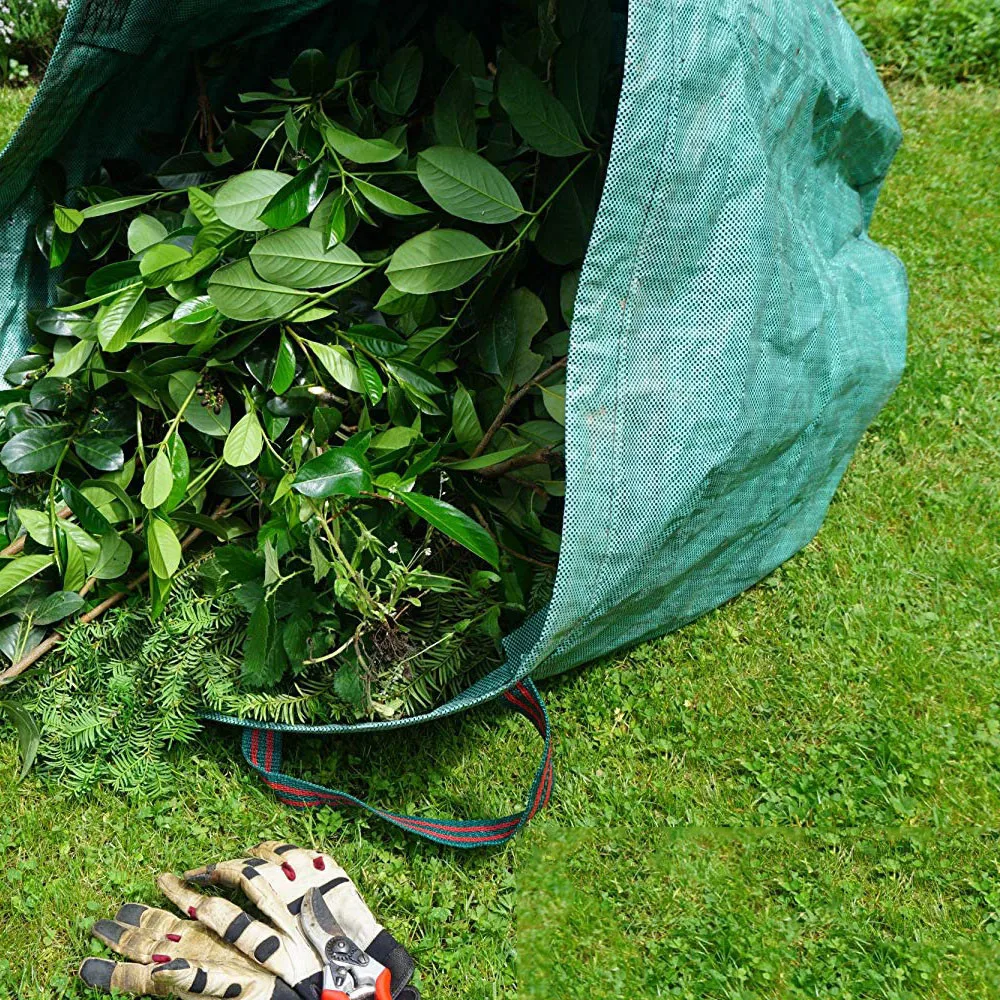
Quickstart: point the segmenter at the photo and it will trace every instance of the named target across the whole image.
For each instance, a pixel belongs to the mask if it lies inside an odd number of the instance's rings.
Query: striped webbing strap
[[[532,680],[523,680],[503,694],[509,705],[532,723],[544,741],[543,753],[523,810],[500,819],[465,820],[427,819],[381,810],[352,795],[289,776],[281,772],[282,754],[281,733],[273,730],[248,727],[244,729],[242,741],[244,756],[266,784],[274,790],[282,802],[300,809],[326,804],[336,807],[358,806],[404,829],[441,844],[464,848],[498,845],[510,840],[550,799],[553,783],[552,746],[550,723],[544,704]]]

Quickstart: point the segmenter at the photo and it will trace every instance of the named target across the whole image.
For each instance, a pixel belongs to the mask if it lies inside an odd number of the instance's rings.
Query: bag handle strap
[[[352,805],[360,807],[405,830],[437,843],[460,848],[471,848],[503,844],[512,838],[549,800],[553,785],[552,744],[550,723],[545,706],[533,682],[527,678],[502,694],[510,706],[530,721],[543,739],[543,753],[523,809],[500,819],[465,820],[427,819],[381,810],[352,795],[289,776],[281,772],[282,752],[281,733],[271,730],[248,727],[243,730],[242,745],[245,758],[282,802],[300,809],[325,804],[337,807]]]

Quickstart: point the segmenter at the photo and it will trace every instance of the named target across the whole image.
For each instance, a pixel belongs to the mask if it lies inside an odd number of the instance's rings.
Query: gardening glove
[[[219,997],[247,1000],[301,1000],[287,984],[252,961],[197,921],[184,919],[158,909],[137,904],[125,904],[113,920],[99,920],[93,925],[92,934],[129,961],[119,962],[101,958],[88,958],[80,966],[79,975],[88,986],[139,995],[162,996],[175,995],[182,998]]]
[[[323,962],[302,931],[298,918],[304,894],[317,887],[348,938],[390,971],[393,1000],[406,1000],[417,995],[407,984],[415,968],[411,955],[376,921],[344,870],[328,855],[274,841],[261,843],[242,858],[213,864],[185,873],[188,883],[239,888],[271,924],[255,920],[230,901],[219,896],[204,896],[175,876],[163,874],[157,882],[163,892],[175,904],[276,975],[293,985],[304,1000],[320,1000]]]

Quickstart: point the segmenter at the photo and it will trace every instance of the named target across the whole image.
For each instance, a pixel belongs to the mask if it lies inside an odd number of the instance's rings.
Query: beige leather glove
[[[125,904],[113,920],[96,921],[92,934],[129,961],[117,962],[100,958],[87,958],[78,972],[87,985],[108,991],[114,990],[139,995],[162,996],[175,995],[182,998],[217,997],[246,1000],[302,1000],[287,984],[245,956],[197,921],[180,918],[162,910],[137,904]]]

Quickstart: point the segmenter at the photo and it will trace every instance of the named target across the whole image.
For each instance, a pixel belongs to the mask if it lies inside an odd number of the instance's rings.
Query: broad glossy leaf
[[[483,429],[477,414],[472,397],[466,388],[459,383],[454,395],[452,407],[452,423],[455,437],[460,446],[467,452],[471,452],[483,437]]]
[[[74,233],[85,222],[83,214],[78,210],[57,204],[54,207],[54,218],[55,224],[62,233],[69,234]]]
[[[553,60],[555,89],[562,104],[566,107],[578,129],[585,135],[589,135],[593,129],[599,104],[602,69],[602,57],[607,45],[606,39],[601,39],[595,31],[585,30],[564,41],[556,52]]]
[[[265,281],[289,288],[306,289],[329,287],[340,284],[359,274],[366,267],[360,257],[345,244],[339,243],[329,249],[325,249],[323,235],[317,231],[302,226],[265,236],[252,249],[250,256],[255,270]]]
[[[356,353],[356,363],[363,390],[373,406],[378,404],[384,392],[384,387],[378,372],[372,363],[364,355]]]
[[[373,437],[370,446],[375,451],[390,451],[405,448],[414,442],[420,435],[419,429],[413,427],[394,426],[389,428]]]
[[[532,72],[505,51],[500,55],[497,94],[501,105],[508,115],[514,127],[528,144],[543,154],[554,157],[570,156],[581,152],[585,149],[576,126],[568,111]]]
[[[567,327],[571,326],[578,289],[580,274],[579,270],[566,272],[561,278],[559,291],[560,309],[562,317]]]
[[[221,221],[237,230],[252,232],[263,232],[269,227],[259,218],[275,194],[293,179],[289,175],[271,170],[253,170],[231,177],[215,194],[215,209]]]
[[[593,228],[597,210],[598,194],[596,186],[596,170],[585,166],[557,195],[547,210],[537,235],[535,244],[538,252],[544,259],[559,266],[566,266],[580,262],[584,258]]]
[[[426,214],[427,210],[414,203],[391,192],[363,180],[356,179],[355,184],[358,190],[368,202],[381,211],[389,215],[403,217]]]
[[[260,215],[260,219],[273,229],[285,229],[295,225],[307,217],[316,207],[324,195],[329,179],[329,164],[322,158],[298,173],[273,196]]]
[[[488,468],[524,453],[534,446],[529,443],[523,445],[481,455],[477,457],[444,464],[447,469],[463,471],[474,471]]]
[[[225,441],[223,452],[223,457],[227,464],[237,467],[249,465],[257,459],[263,446],[263,434],[255,411],[251,410],[244,415],[231,430]]]
[[[542,387],[542,397],[545,408],[554,421],[560,425],[565,427],[566,391],[566,384]]]
[[[453,18],[447,15],[443,15],[437,19],[434,33],[436,45],[443,55],[457,67],[461,67],[473,76],[484,77],[487,71],[482,49],[476,36]]]
[[[275,319],[285,315],[303,303],[305,293],[262,280],[256,273],[249,259],[242,259],[218,269],[209,280],[208,291],[210,298],[220,313],[230,319],[243,320]]]
[[[458,146],[475,151],[477,144],[477,132],[475,114],[475,89],[472,79],[464,69],[457,68],[450,75],[434,105],[433,120],[435,134],[439,144],[447,146]]]
[[[152,215],[140,214],[130,223],[127,234],[127,240],[129,248],[135,255],[167,238],[168,233],[166,227]]]
[[[389,162],[400,155],[402,149],[383,139],[365,139],[339,126],[325,125],[322,129],[323,136],[328,145],[341,156],[357,164],[369,164]]]
[[[339,333],[342,337],[359,346],[373,355],[384,358],[396,357],[405,354],[409,347],[409,343],[392,330],[387,327],[369,323],[354,325]]]
[[[223,400],[220,410],[216,413],[214,407],[207,404],[195,394],[184,410],[184,420],[197,430],[210,436],[222,438],[228,434],[231,424],[231,409],[228,400]],[[198,380],[197,372],[190,371],[180,371],[170,376],[168,383],[168,392],[175,406],[179,408],[185,403]]]
[[[198,187],[189,187],[188,192],[189,205],[192,213],[204,227],[218,222],[218,216],[214,206],[214,196]]]
[[[182,280],[183,267],[179,266],[190,262],[191,254],[183,247],[170,243],[161,243],[149,248],[140,259],[140,273],[144,280],[144,284],[149,287],[163,287],[176,280]]]
[[[170,494],[173,486],[173,474],[169,458],[162,448],[145,469],[144,481],[140,496],[140,501],[146,508],[151,510],[158,507],[166,501]]]
[[[398,359],[387,359],[384,363],[387,371],[399,381],[412,388],[424,396],[432,396],[444,391],[444,386],[434,374],[414,364]]]
[[[217,311],[209,296],[201,295],[184,301],[177,305],[172,314],[173,319],[180,324],[197,326],[203,324],[217,315]]]
[[[116,213],[146,204],[154,199],[156,195],[150,194],[124,197],[101,202],[84,208],[81,213],[85,219],[90,219]]]
[[[164,447],[169,460],[173,482],[170,492],[160,508],[165,512],[170,513],[183,501],[188,487],[190,475],[190,464],[185,445],[179,433],[173,433]]]
[[[18,780],[23,780],[30,771],[35,759],[40,741],[40,731],[38,725],[26,709],[9,701],[0,701],[0,716],[6,715],[7,720],[13,725],[17,733],[19,750],[21,759],[21,766],[18,776]]]
[[[394,492],[394,496],[405,503],[407,507],[434,527],[495,567],[499,564],[499,554],[497,545],[492,537],[479,523],[452,505],[442,500],[417,493]]]
[[[122,468],[124,464],[124,456],[121,448],[113,442],[105,438],[95,435],[86,435],[77,439],[74,443],[74,451],[81,460],[92,467],[104,472],[114,472]]]
[[[378,77],[371,90],[372,99],[380,109],[393,116],[402,116],[406,113],[416,98],[423,66],[423,56],[417,47],[407,46],[394,53],[379,71]]]
[[[420,153],[417,160],[417,172],[419,181],[435,203],[451,215],[474,222],[496,224],[508,222],[523,214],[523,206],[513,186],[499,170],[476,153],[454,146],[435,146]]]
[[[111,291],[122,289],[138,283],[140,278],[139,263],[136,259],[116,262],[104,266],[95,271],[86,278],[85,293],[90,297],[96,297]]]
[[[81,369],[89,359],[97,345],[92,340],[77,342],[59,356],[49,371],[48,376],[53,379],[60,379],[73,374]]]
[[[114,533],[101,536],[100,552],[96,564],[91,571],[93,576],[101,580],[112,580],[117,579],[124,575],[128,568],[134,552],[125,540]]]
[[[408,240],[396,249],[387,268],[386,275],[393,286],[401,291],[417,294],[427,294],[456,288],[473,277],[486,266],[494,252],[474,235],[459,230],[439,229],[422,233]]]
[[[161,579],[170,579],[178,569],[182,556],[182,551],[180,543],[170,524],[158,517],[153,516],[149,518],[146,530],[146,538],[150,569],[153,574]]]
[[[62,483],[61,493],[64,501],[73,513],[84,530],[92,534],[102,535],[114,530],[112,524],[90,500],[74,485],[65,479]]]
[[[354,450],[344,447],[330,449],[305,463],[298,471],[293,482],[293,489],[304,495],[315,498],[323,498],[335,495],[357,496],[372,489],[371,473],[367,461]]]
[[[15,434],[0,450],[0,460],[9,472],[19,475],[44,471],[53,467],[61,455],[68,437],[68,429],[66,425],[44,425],[30,427]]]
[[[99,342],[104,350],[110,353],[118,352],[126,346],[138,330],[145,316],[147,302],[142,287],[130,287],[120,292],[107,306],[99,316],[97,332]]]
[[[498,376],[501,385],[508,394],[513,388],[526,382],[537,372],[544,358],[531,350],[532,341],[547,321],[546,309],[537,295],[525,288],[517,288],[508,294],[499,305],[478,339],[477,345],[480,362],[484,370]]]
[[[346,350],[338,345],[331,345],[310,341],[304,341],[320,363],[339,384],[351,391],[360,392],[363,388],[358,371]]]
[[[55,623],[79,611],[85,604],[84,598],[72,591],[56,591],[45,598],[37,608],[34,615],[34,623],[41,626]]]
[[[36,555],[21,555],[7,562],[0,571],[0,597],[7,594],[28,580],[42,572],[54,563],[53,555]]]
[[[285,393],[291,386],[295,376],[296,368],[296,363],[294,347],[287,337],[282,334],[274,362],[273,371],[270,384],[270,390],[279,396]]]
[[[317,49],[307,49],[298,55],[289,69],[288,81],[298,94],[321,94],[331,88],[337,80],[334,67],[324,53]]]

